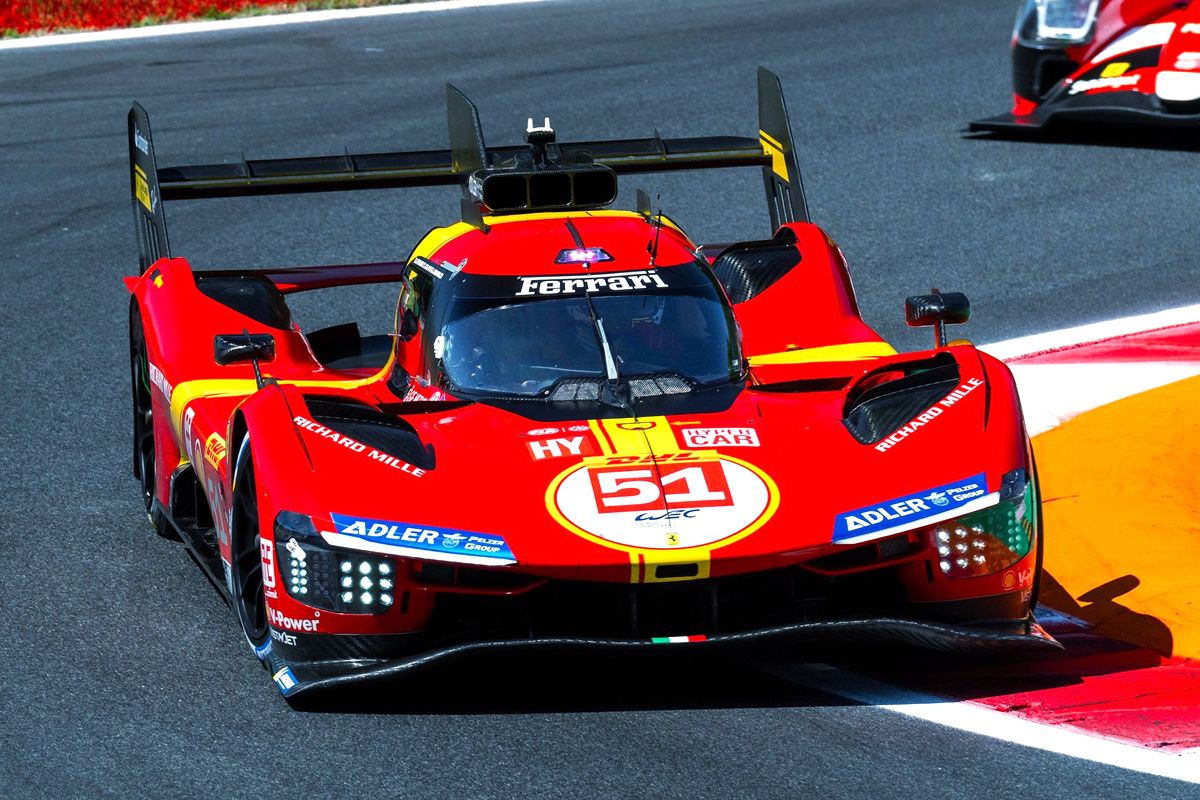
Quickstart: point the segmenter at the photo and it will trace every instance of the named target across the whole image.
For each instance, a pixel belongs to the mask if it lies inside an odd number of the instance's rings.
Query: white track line
[[[1084,412],[1115,401],[1200,374],[1200,350],[1194,362],[1104,362],[1072,364],[1010,364],[1022,401],[1028,433],[1035,435],[1048,431]],[[1133,316],[1011,339],[981,346],[981,350],[1008,362],[1035,354],[1053,352],[1076,346],[1200,321],[1200,305],[1191,305],[1148,314]]]
[[[1196,749],[1172,753],[1120,742],[1057,725],[1039,723],[963,701],[953,701],[933,695],[902,688],[819,664],[800,667],[784,666],[767,668],[772,674],[807,687],[893,712],[960,730],[1051,752],[1190,783],[1200,784],[1200,752]]]
[[[1200,321],[1200,304],[1169,309],[1152,313],[1127,317],[1032,335],[1020,337],[980,346],[981,349],[1002,360],[1008,360],[1039,353],[1048,352],[1082,344]]]
[[[435,2],[420,2],[401,5],[299,12],[198,22],[190,22],[132,28],[26,37],[0,40],[0,50],[10,50],[71,45],[214,32],[222,32],[346,19],[354,19],[544,2],[550,0],[439,0]]]
[[[824,665],[766,667],[767,671],[784,679],[823,692],[951,728],[1025,746],[1166,778],[1200,785],[1200,748],[1172,753],[1126,743],[1065,726],[1033,721],[966,701],[953,700],[900,687]],[[1026,415],[1032,433],[1042,432],[1083,411],[1124,396],[1200,372],[1195,364],[1086,364],[1062,365],[1016,365],[1012,367],[1026,405]],[[1006,360],[1127,335],[1200,321],[1200,304],[1006,340],[980,347],[994,356]],[[1094,380],[1080,380],[1089,369],[1105,371]]]

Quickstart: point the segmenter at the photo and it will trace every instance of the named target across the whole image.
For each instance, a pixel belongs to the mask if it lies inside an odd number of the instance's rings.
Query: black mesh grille
[[[628,386],[633,399],[640,399],[666,395],[687,394],[693,390],[693,384],[685,378],[673,373],[664,373],[653,375],[641,375],[628,378]],[[606,379],[598,378],[571,378],[558,381],[547,399],[554,402],[583,401],[594,401],[600,398]]]
[[[727,249],[717,258],[712,267],[717,278],[724,287],[732,304],[742,303],[756,296],[780,279],[799,263],[801,256],[799,250],[792,242],[772,240],[771,241],[736,244]]]
[[[869,374],[859,383],[867,383],[870,387],[862,391],[852,390],[848,396],[844,417],[845,425],[858,441],[864,444],[874,444],[918,416],[959,385],[959,373],[957,364],[950,356],[939,356],[932,359],[907,364],[891,365],[886,369],[899,373],[896,378],[876,385],[870,385],[870,381],[877,379],[878,374]]]
[[[311,396],[306,396],[305,400],[313,420],[335,431],[424,470],[435,469],[436,461],[433,447],[422,443],[416,431],[403,418],[387,414],[373,407],[351,401]]]

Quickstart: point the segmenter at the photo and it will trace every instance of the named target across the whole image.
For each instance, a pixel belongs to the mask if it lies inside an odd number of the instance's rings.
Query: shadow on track
[[[399,677],[295,696],[291,702],[298,710],[319,713],[420,715],[566,713],[706,709],[832,707],[854,703],[790,681],[776,669],[781,665],[825,664],[909,688],[970,699],[1078,685],[1087,677],[1156,666],[1160,658],[1152,651],[1086,634],[1062,636],[1067,652],[1043,655],[993,653],[968,655],[920,650],[904,644],[852,644],[815,648],[796,645],[728,653],[696,651],[638,655],[561,653],[464,656]]]
[[[563,713],[734,708],[760,708],[846,705],[850,702],[823,694],[763,673],[752,659],[733,659],[719,653],[694,653],[687,654],[597,655],[565,654],[463,657],[398,678],[294,697],[296,709],[319,713],[439,715],[448,714],[502,714]]]

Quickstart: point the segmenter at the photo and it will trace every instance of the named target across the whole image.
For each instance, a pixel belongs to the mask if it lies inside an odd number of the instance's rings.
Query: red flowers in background
[[[209,17],[237,11],[251,4],[254,0],[14,0],[0,6],[0,31],[14,30],[19,33],[67,28],[76,29],[99,29],[129,26],[147,19],[151,21],[170,21],[186,19],[190,17]]]

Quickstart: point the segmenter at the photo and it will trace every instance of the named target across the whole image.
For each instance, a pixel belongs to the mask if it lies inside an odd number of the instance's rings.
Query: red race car
[[[1058,646],[1033,620],[1042,548],[1037,481],[1014,382],[1006,366],[964,342],[944,343],[943,326],[969,317],[966,297],[952,292],[908,298],[908,322],[934,327],[938,345],[930,351],[898,354],[861,320],[843,256],[831,238],[810,221],[779,80],[759,69],[760,136],[558,143],[549,125],[528,128],[524,146],[487,147],[474,105],[448,86],[449,150],[157,168],[146,112],[135,104],[129,116],[131,183],[143,273],[128,279],[134,426],[133,464],[151,520],[162,535],[179,537],[233,605],[247,639],[285,695],[408,670],[465,651],[556,646],[635,649],[670,644],[703,647],[774,637],[892,637],[941,648]],[[421,185],[460,186],[463,219],[429,231],[405,262],[197,272],[170,252],[162,203],[169,200]],[[700,247],[638,191],[638,211],[611,210],[619,174],[726,167],[762,169],[775,233],[770,239]],[[306,333],[293,324],[286,299],[292,293],[367,283],[394,283],[398,291],[393,333],[363,336],[354,322]]]
[[[1002,132],[1037,131],[1052,122],[1123,123],[1179,127],[1200,125],[1200,3],[1187,0],[1022,0],[1013,34],[1014,107],[1011,113],[973,122],[970,130]]]

